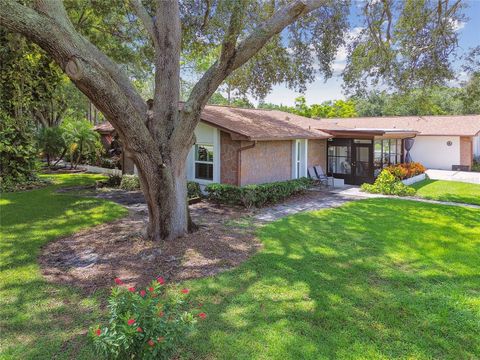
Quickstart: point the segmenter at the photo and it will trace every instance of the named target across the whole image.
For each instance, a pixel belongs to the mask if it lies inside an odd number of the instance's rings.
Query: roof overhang
[[[350,137],[365,138],[377,137],[388,138],[404,138],[415,137],[418,133],[417,131],[409,130],[385,129],[363,129],[355,128],[347,129],[349,128],[339,129],[327,129],[323,128],[319,130],[329,133],[335,137],[344,138],[352,138]]]

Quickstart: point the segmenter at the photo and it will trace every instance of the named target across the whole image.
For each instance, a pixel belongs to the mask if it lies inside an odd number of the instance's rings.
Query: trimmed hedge
[[[187,184],[187,194],[188,199],[199,198],[203,197],[202,196],[202,193],[200,187],[201,186],[197,183],[192,181],[188,181]]]
[[[139,179],[137,175],[123,175],[120,184],[120,188],[127,191],[131,191],[140,190],[140,183]]]
[[[205,189],[208,198],[213,201],[224,204],[233,205],[240,205],[249,208],[254,206],[259,207],[269,204],[276,203],[296,194],[303,193],[309,187],[313,185],[314,180],[306,178],[301,178],[292,180],[254,185],[249,185],[240,187],[226,184],[220,184],[216,183],[207,185]]]
[[[131,191],[140,190],[140,184],[139,179],[137,175],[122,175],[119,187],[124,190]],[[188,181],[187,184],[188,199],[202,197],[201,189],[198,183],[190,181]],[[113,184],[110,184],[114,187],[119,185]],[[111,179],[112,177],[108,178]]]

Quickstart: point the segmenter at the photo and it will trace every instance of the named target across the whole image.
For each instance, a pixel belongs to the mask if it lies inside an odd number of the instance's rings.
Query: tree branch
[[[130,0],[130,4],[138,17],[141,21],[145,29],[149,35],[152,40],[156,49],[158,46],[158,39],[157,34],[155,28],[155,23],[152,17],[150,16],[141,2],[141,0]]]
[[[302,16],[320,7],[324,4],[325,0],[296,0],[285,6],[274,13],[266,22],[261,25],[235,47],[234,51],[227,51],[230,56],[226,56],[225,41],[220,59],[215,62],[206,72],[201,79],[197,82],[184,106],[181,115],[181,125],[176,129],[175,137],[184,137],[183,141],[188,141],[187,137],[195,128],[198,117],[201,111],[210,97],[227,77],[235,70],[244,64],[256,54],[274,35],[279,34],[282,30]]]

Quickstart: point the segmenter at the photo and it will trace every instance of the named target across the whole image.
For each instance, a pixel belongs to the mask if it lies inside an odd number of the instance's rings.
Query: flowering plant
[[[427,170],[422,164],[414,162],[409,163],[402,163],[394,165],[388,166],[386,169],[393,175],[394,175],[396,179],[401,180],[415,176],[423,173]]]
[[[145,289],[138,291],[133,287],[125,287],[121,279],[115,279],[116,286],[112,290],[109,300],[109,319],[108,326],[97,326],[91,329],[90,335],[98,352],[110,359],[170,359],[178,347],[184,340],[186,336],[193,328],[198,319],[206,319],[206,313],[194,310],[188,298],[188,289],[167,292],[164,283],[164,279],[160,277],[154,281]]]

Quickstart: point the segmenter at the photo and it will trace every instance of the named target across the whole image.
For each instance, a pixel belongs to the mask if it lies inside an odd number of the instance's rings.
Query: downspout
[[[241,186],[241,152],[245,150],[251,149],[255,147],[257,143],[256,139],[252,144],[242,147],[241,146],[238,150],[237,148],[237,182],[238,186]]]

